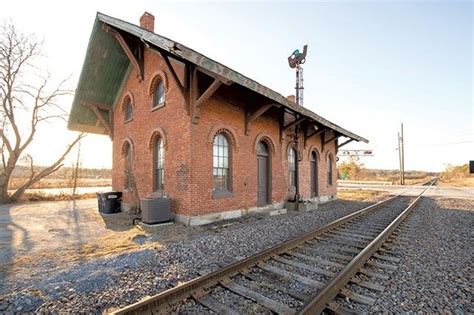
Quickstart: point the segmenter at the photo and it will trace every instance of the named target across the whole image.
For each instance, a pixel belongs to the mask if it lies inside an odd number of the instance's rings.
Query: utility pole
[[[405,185],[404,163],[404,138],[403,127],[403,123],[401,123],[401,133],[398,133],[398,147],[399,155],[400,175],[400,183],[401,185]]]
[[[402,170],[402,165],[401,148],[401,144],[400,131],[397,135],[399,159],[399,167],[400,175],[399,173],[400,179],[400,185],[403,185]]]
[[[403,123],[401,123],[401,155],[402,175],[402,185],[405,185],[405,175],[404,158],[404,138]]]

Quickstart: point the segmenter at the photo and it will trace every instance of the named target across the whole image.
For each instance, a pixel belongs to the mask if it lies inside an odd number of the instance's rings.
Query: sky
[[[219,2],[171,1],[24,1],[3,2],[0,17],[1,23],[11,21],[25,34],[33,33],[43,41],[44,66],[48,67],[53,79],[59,81],[69,76],[68,86],[75,90],[95,17],[97,11],[137,24],[140,17],[145,10],[155,15],[155,32],[179,42],[228,66],[286,96],[294,93],[294,71],[288,67],[287,58],[294,50],[308,44],[307,60],[304,66],[305,106],[333,122],[370,140],[368,144],[353,142],[342,149],[373,149],[374,156],[360,159],[369,168],[398,169],[397,134],[403,121],[405,136],[405,170],[442,171],[447,164],[460,165],[474,159],[473,50],[473,3],[468,1],[309,1],[302,2],[266,1],[223,1]],[[38,164],[48,164],[58,156],[76,133],[67,130],[65,123],[60,121],[43,126],[30,150]],[[111,167],[112,155],[111,141],[107,136],[89,135],[81,144],[82,167]],[[61,99],[61,106],[69,112],[72,101],[72,96]],[[72,165],[75,155],[74,151],[65,165]]]

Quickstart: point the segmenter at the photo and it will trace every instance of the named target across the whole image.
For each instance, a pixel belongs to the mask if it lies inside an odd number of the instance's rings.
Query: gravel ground
[[[391,249],[402,261],[398,264],[398,270],[392,274],[387,287],[383,295],[370,310],[370,313],[383,311],[397,313],[410,311],[428,313],[473,313],[474,309],[472,300],[473,286],[473,252],[474,200],[423,198],[405,223],[404,227],[398,235],[403,238],[403,244],[395,242]]]
[[[74,312],[100,313],[104,310],[126,305],[135,302],[148,295],[152,295],[198,276],[202,271],[211,271],[234,261],[236,257],[246,257],[271,246],[312,229],[322,226],[336,219],[370,204],[366,202],[335,201],[321,206],[319,210],[305,213],[301,212],[271,217],[256,215],[207,226],[199,233],[193,234],[192,238],[168,242],[156,248],[148,248],[86,261],[51,271],[45,266],[44,270],[35,270],[34,273],[10,274],[0,286],[0,313],[5,311]]]

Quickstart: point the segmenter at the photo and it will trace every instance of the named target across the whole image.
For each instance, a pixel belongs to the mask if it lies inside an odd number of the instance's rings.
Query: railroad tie
[[[339,295],[346,297],[358,303],[368,305],[370,306],[374,304],[376,300],[370,297],[360,294],[354,292],[345,288],[344,288],[340,290]]]
[[[324,275],[330,277],[336,276],[335,275],[335,273],[330,271],[308,265],[303,263],[297,262],[277,256],[276,257],[272,257],[272,259],[281,263],[299,268],[305,269],[311,271],[315,273]]]
[[[399,258],[393,257],[385,255],[383,255],[375,253],[373,256],[374,257],[378,259],[393,262],[398,263],[402,260]]]
[[[365,263],[369,266],[370,266],[378,268],[392,271],[396,271],[398,268],[398,267],[393,265],[376,262],[369,262]]]
[[[223,304],[211,297],[207,291],[203,291],[197,294],[191,294],[192,298],[202,305],[216,313],[232,315],[237,315],[241,313]]]
[[[309,299],[311,297],[309,296],[294,290],[288,289],[284,287],[280,287],[272,283],[272,280],[262,275],[260,277],[264,278],[263,279],[263,280],[255,276],[251,273],[244,273],[243,276],[257,283],[256,284],[256,285],[268,288],[275,291],[279,291],[284,293],[296,299],[301,301],[305,301]],[[284,278],[284,280],[288,280],[288,278],[286,277],[279,277]]]
[[[289,255],[300,258],[317,263],[318,263],[335,267],[339,268],[343,268],[346,266],[343,264],[337,263],[332,261],[314,257],[298,253],[292,252],[289,253]]]
[[[358,285],[359,286],[376,291],[378,291],[383,292],[385,289],[385,287],[379,284],[372,282],[355,278],[351,278],[350,282]]]
[[[285,278],[289,278],[311,287],[315,288],[320,289],[324,287],[324,283],[305,277],[293,272],[288,271],[277,267],[266,264],[262,264],[258,266],[264,270],[280,276]]]
[[[359,269],[359,272],[366,275],[367,276],[376,278],[384,280],[388,280],[390,277],[386,275],[376,272],[364,268],[360,268],[362,269]]]
[[[286,305],[279,302],[273,300],[259,293],[244,286],[227,279],[225,281],[221,281],[220,285],[227,289],[232,291],[235,293],[253,301],[270,310],[279,314],[295,314],[295,311]]]

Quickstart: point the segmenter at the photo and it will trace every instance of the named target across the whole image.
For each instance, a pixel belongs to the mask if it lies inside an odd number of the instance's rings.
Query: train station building
[[[284,208],[286,201],[295,199],[297,192],[300,199],[315,204],[334,199],[336,195],[336,157],[338,148],[351,141],[368,141],[363,138],[327,120],[306,108],[296,105],[294,98],[286,97],[223,65],[175,41],[154,33],[154,17],[149,12],[140,17],[140,26],[98,13],[93,28],[69,118],[68,129],[106,135],[113,141],[113,156],[112,179],[113,189],[123,193],[122,210],[135,211],[139,206],[141,198],[170,198],[175,220],[192,225],[240,216],[249,212]]]

